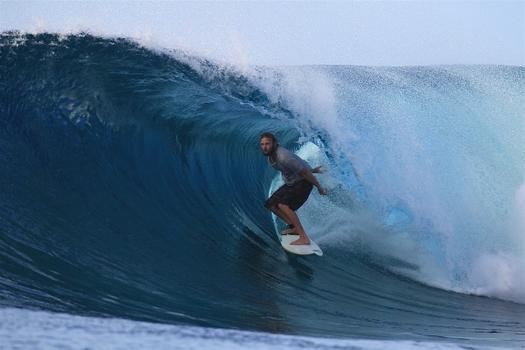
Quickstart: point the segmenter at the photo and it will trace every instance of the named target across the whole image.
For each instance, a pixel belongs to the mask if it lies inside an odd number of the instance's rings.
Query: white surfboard
[[[281,235],[281,244],[284,249],[289,252],[295,254],[302,255],[306,255],[315,254],[319,256],[323,256],[323,253],[319,246],[310,238],[310,245],[291,245],[290,243],[298,239],[300,235],[292,235],[286,234],[288,235]]]

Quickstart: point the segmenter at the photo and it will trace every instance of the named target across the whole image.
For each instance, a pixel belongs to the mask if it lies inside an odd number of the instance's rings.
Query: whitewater
[[[470,65],[398,67],[338,66],[252,66],[222,62],[180,50],[165,49],[129,39],[81,33],[72,34],[3,32],[0,37],[0,330],[2,348],[32,347],[101,348],[209,348],[253,348],[400,349],[521,348],[525,339],[525,225],[525,68],[520,66]],[[264,201],[283,181],[258,150],[259,135],[266,130],[276,134],[280,144],[296,152],[313,166],[324,165],[328,171],[317,176],[330,195],[324,197],[313,191],[307,203],[297,211],[308,233],[323,248],[323,258],[286,255],[276,238],[282,224],[263,207]],[[92,343],[97,336],[111,341]]]

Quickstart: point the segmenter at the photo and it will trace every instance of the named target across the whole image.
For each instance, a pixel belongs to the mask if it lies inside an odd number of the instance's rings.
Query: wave
[[[0,304],[11,307],[35,308],[94,316],[108,315],[150,321],[310,335],[481,342],[516,343],[522,338],[524,308],[522,199],[524,178],[521,138],[525,129],[522,116],[525,75],[524,67],[468,66],[376,68],[347,66],[259,67],[240,69],[178,52],[148,48],[126,39],[97,37],[86,33],[71,35],[2,33],[0,40],[0,155],[4,168],[0,175]],[[276,133],[282,145],[294,150],[313,165],[325,164],[330,171],[318,177],[331,194],[323,198],[314,191],[307,204],[298,211],[308,232],[324,249],[323,259],[289,256],[280,249],[276,235],[278,224],[262,203],[281,181],[258,150],[258,137],[264,130]]]
[[[343,349],[367,350],[390,349],[403,349],[461,350],[467,347],[449,343],[352,339],[336,339],[286,335],[213,328],[156,324],[119,319],[87,317],[41,311],[32,311],[13,308],[0,309],[0,331],[5,349],[14,349],[30,347],[38,344],[39,348],[52,349],[58,346],[63,349],[75,349],[95,346],[110,349],[143,349],[155,344],[156,349],[217,349],[240,350],[248,348],[266,348],[278,346],[282,350],[311,349],[336,350]],[[479,349],[502,349],[483,346]],[[477,349],[469,345],[468,349]],[[111,338],[111,343],[104,341]]]

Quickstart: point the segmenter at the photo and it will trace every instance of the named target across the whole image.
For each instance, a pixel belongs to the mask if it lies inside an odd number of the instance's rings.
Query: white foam
[[[380,109],[379,114],[367,116],[376,135],[357,135],[352,124],[360,121],[345,117],[353,111],[345,96],[353,91],[343,91],[339,79],[316,67],[292,67],[280,72],[278,84],[269,77],[256,82],[273,100],[291,109],[299,120],[297,124],[305,135],[323,132],[330,137],[330,149],[335,156],[329,167],[333,175],[322,180],[331,182],[338,196],[351,198],[345,203],[336,203],[334,196],[329,197],[334,203],[310,201],[302,208],[304,221],[315,239],[321,231],[324,235],[318,243],[338,244],[352,249],[352,244],[363,244],[380,255],[386,253],[418,266],[419,272],[405,271],[408,275],[430,285],[463,293],[483,295],[525,303],[525,186],[521,186],[517,193],[509,227],[504,226],[506,210],[512,204],[507,197],[511,184],[517,176],[509,169],[516,168],[515,162],[506,169],[497,164],[501,158],[496,147],[512,150],[520,139],[508,131],[520,126],[513,125],[515,111],[507,103],[508,115],[484,115],[482,110],[474,110],[471,117],[458,123],[451,118],[432,119],[426,116],[441,113],[430,104],[419,106],[421,96],[429,100],[442,98],[423,81],[414,82],[400,73],[368,68],[367,74],[389,80],[400,87],[394,94],[371,102]],[[346,193],[344,173],[351,168],[369,191],[372,210],[356,209],[355,193]],[[466,73],[452,69],[446,73],[461,81],[467,79],[476,85],[481,77],[473,74],[466,68]],[[388,227],[392,208],[400,205],[407,210],[397,217],[405,217],[405,223]],[[397,96],[405,88],[417,90],[419,99],[414,103]],[[486,90],[487,95],[494,96],[495,110],[499,105],[499,91]],[[442,136],[434,131],[441,129],[454,131]],[[505,96],[515,94],[511,86],[506,86]],[[498,139],[491,148],[484,140]],[[470,102],[472,97],[468,95],[456,97]],[[519,161],[519,155],[512,153],[508,158]],[[484,148],[478,150],[471,145],[479,145]],[[369,141],[359,143],[360,137]],[[463,104],[457,103],[460,112]],[[457,108],[454,104],[446,108]]]
[[[213,349],[238,350],[251,349],[255,350],[270,349],[292,350],[301,349],[367,349],[371,350],[452,349],[464,349],[463,346],[445,342],[439,343],[408,340],[379,340],[343,339],[296,336],[258,332],[187,326],[160,324],[113,318],[87,317],[42,311],[33,311],[11,308],[0,308],[0,344],[3,349],[92,349],[163,349],[200,350]],[[478,347],[468,345],[471,350]]]
[[[482,255],[474,261],[472,270],[468,278],[469,287],[465,290],[474,294],[498,297],[504,299],[525,303],[525,270],[524,257],[519,257],[509,254],[499,252],[491,254],[486,253]]]

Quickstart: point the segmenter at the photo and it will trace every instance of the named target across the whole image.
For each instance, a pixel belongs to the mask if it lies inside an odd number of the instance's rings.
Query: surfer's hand
[[[326,189],[320,186],[319,185],[318,190],[319,194],[323,195],[327,195],[327,193]]]
[[[316,167],[312,170],[312,173],[323,173],[324,171],[325,170],[321,168],[324,166],[321,165]]]

